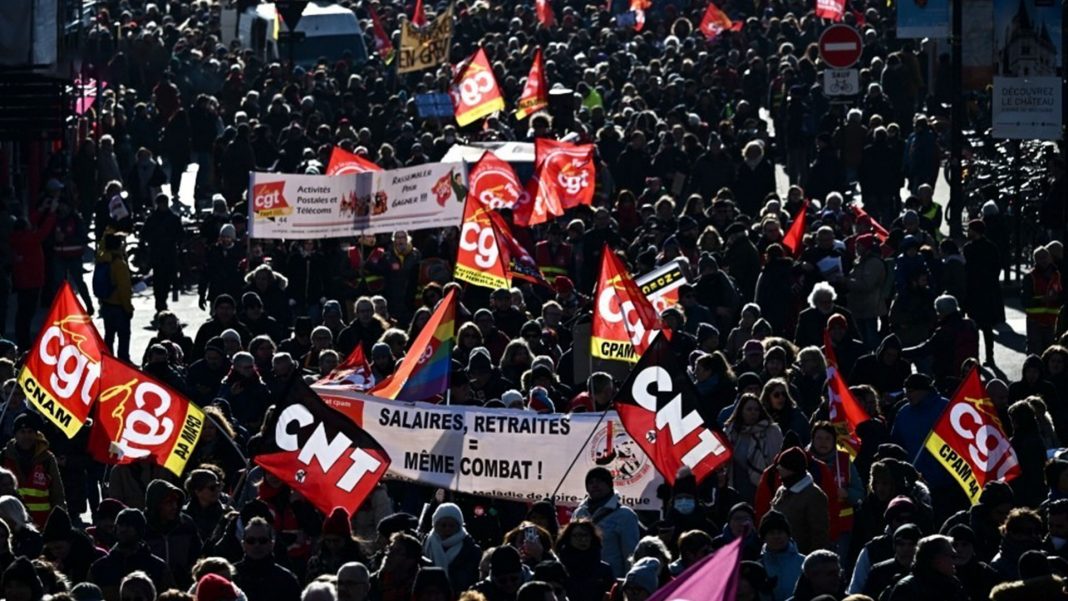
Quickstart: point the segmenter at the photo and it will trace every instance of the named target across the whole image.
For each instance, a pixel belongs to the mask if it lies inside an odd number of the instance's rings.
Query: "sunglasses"
[[[271,537],[244,537],[244,543],[250,545],[260,545],[267,544],[271,542]]]

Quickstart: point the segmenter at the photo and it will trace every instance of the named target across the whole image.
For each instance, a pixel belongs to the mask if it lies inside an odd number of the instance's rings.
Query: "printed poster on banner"
[[[896,37],[900,39],[911,38],[949,38],[951,30],[950,0],[902,0],[896,4],[897,10],[897,22]]]
[[[417,27],[408,20],[403,23],[401,29],[400,47],[398,63],[398,73],[408,73],[434,67],[448,62],[453,30],[453,6],[451,5],[430,24],[424,27]]]
[[[432,163],[403,169],[332,176],[256,173],[250,175],[251,201],[249,205],[249,221],[250,237],[264,239],[318,239],[347,237],[356,235],[386,233],[398,230],[415,230],[458,225],[462,217],[463,201],[466,195],[466,172],[463,163]]]
[[[658,510],[662,505],[655,492],[663,480],[648,457],[626,432],[617,414],[610,411],[598,425],[599,413],[541,414],[526,411],[388,401],[356,392],[317,388],[317,392],[326,402],[355,421],[381,444],[392,460],[386,477],[474,495],[526,502],[549,497],[563,478],[557,497],[558,504],[571,507],[579,505],[585,497],[584,475],[595,466],[607,467],[614,476],[615,488],[626,504],[637,510]],[[564,476],[575,455],[579,456],[573,468]],[[533,448],[539,449],[536,457],[529,452]]]
[[[992,121],[993,137],[1003,139],[1032,139],[1059,140],[1062,134],[1062,92],[1063,80],[1062,16],[1063,2],[1051,0],[994,0],[994,61],[995,65],[994,90],[992,101]]]

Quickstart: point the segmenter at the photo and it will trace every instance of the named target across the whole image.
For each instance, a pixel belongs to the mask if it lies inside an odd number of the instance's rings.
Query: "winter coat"
[[[847,321],[847,338],[856,338],[860,336],[856,327],[852,312],[841,305],[835,304],[829,314],[823,313],[819,308],[813,307],[806,308],[800,313],[794,335],[794,343],[800,348],[808,346],[822,346],[824,339],[823,335],[826,328],[827,321],[833,314],[838,313],[844,316]]]
[[[153,267],[162,266],[177,267],[180,242],[184,235],[184,230],[179,216],[169,209],[163,210],[156,209],[147,217],[141,232],[140,240],[148,245],[150,261]]]
[[[108,297],[99,299],[102,304],[114,305],[123,309],[128,316],[132,316],[134,311],[132,303],[132,284],[129,266],[125,254],[121,251],[111,251],[102,249],[97,251],[96,264],[106,263],[109,267],[112,291]]]
[[[788,336],[787,327],[795,320],[797,308],[794,296],[790,292],[793,281],[793,261],[785,258],[771,260],[765,265],[756,282],[755,301],[761,308],[761,317],[771,324],[774,335],[779,336]]]
[[[178,585],[185,588],[192,584],[192,567],[200,556],[201,541],[196,525],[189,516],[179,512],[175,520],[164,522],[159,512],[160,506],[167,497],[174,496],[178,499],[177,506],[181,507],[185,500],[185,494],[180,488],[164,480],[155,480],[147,487],[145,513],[147,524],[145,535],[145,542],[149,547],[153,554],[163,559],[171,569]]]
[[[990,601],[1029,601],[1039,599],[1046,601],[1063,601],[1068,598],[1065,588],[1068,584],[1064,577],[1054,574],[1050,574],[1022,580],[1016,580],[1000,583],[991,590],[989,596]]]
[[[922,452],[926,438],[948,404],[948,399],[931,390],[924,398],[914,405],[906,402],[897,412],[891,432],[891,440],[905,450],[907,457],[914,460],[916,468],[933,488],[948,481],[949,476],[944,467],[928,453]]]
[[[883,290],[885,281],[888,276],[885,264],[878,254],[870,254],[854,265],[846,280],[846,285],[848,289],[848,306],[855,319],[872,319],[884,316],[887,311]]]
[[[784,485],[780,486],[772,501],[771,506],[785,515],[790,526],[799,551],[806,554],[818,549],[830,548],[829,530],[828,497],[814,482],[810,475],[806,474],[799,481],[788,487]]]
[[[949,577],[916,567],[913,572],[901,580],[891,589],[886,597],[887,601],[968,601],[968,596],[960,580],[956,577]]]
[[[12,259],[11,273],[12,285],[15,290],[29,290],[43,287],[47,278],[43,245],[51,233],[55,223],[55,213],[50,211],[44,215],[43,219],[34,230],[16,230],[11,232],[9,243]]]
[[[889,589],[909,573],[910,566],[900,564],[894,557],[875,564],[871,568],[864,586],[863,593],[875,599],[879,598],[880,594]]]
[[[233,582],[246,594],[248,601],[254,601],[295,600],[300,598],[301,587],[295,575],[289,570],[277,564],[271,555],[264,559],[256,560],[247,557],[235,564],[236,574]]]
[[[289,279],[280,273],[274,272],[273,279],[264,290],[259,289],[254,282],[253,272],[251,272],[245,276],[245,286],[242,292],[257,292],[263,304],[264,312],[275,319],[286,328],[290,324],[291,318],[287,288],[289,284]]]
[[[755,167],[751,167],[744,161],[739,163],[733,188],[735,200],[740,211],[748,216],[755,216],[763,205],[764,200],[767,195],[775,191],[775,176],[774,167],[769,157],[765,156]]]
[[[991,567],[995,569],[1001,576],[1005,580],[1014,580],[1019,578],[1019,559],[1021,555],[1027,551],[1032,550],[1033,546],[1003,538],[998,552],[991,561]]]
[[[227,248],[220,244],[216,244],[210,247],[205,258],[205,262],[210,268],[202,270],[198,290],[199,297],[210,302],[222,294],[229,294],[239,303],[244,285],[244,277],[242,264],[245,259],[245,251],[242,245],[236,243]]]
[[[120,501],[128,507],[141,509],[145,509],[146,492],[151,482],[160,479],[170,479],[174,476],[165,468],[149,461],[141,461],[128,464],[113,466],[110,472],[110,477],[106,496]]]
[[[565,585],[568,598],[573,600],[584,599],[598,600],[603,598],[614,582],[613,574],[611,568],[594,549],[584,552],[565,547],[558,550],[559,558],[567,570],[569,577]]]
[[[1001,262],[1000,254],[994,243],[985,237],[965,243],[963,250],[965,265],[965,299],[959,299],[968,314],[980,328],[992,327],[1005,322],[1005,311],[1000,282]]]
[[[760,273],[761,261],[759,252],[751,240],[743,236],[736,240],[726,249],[723,266],[735,283],[740,297],[740,302],[747,302],[753,299],[757,280]]]
[[[893,364],[888,365],[882,359],[888,349],[896,348],[899,352],[902,348],[901,342],[896,335],[890,335],[883,339],[875,352],[860,357],[855,363],[850,379],[850,384],[855,385],[867,384],[875,388],[878,392],[883,394],[899,391],[903,388],[904,380],[912,371],[912,364],[899,356]]]
[[[929,338],[917,345],[903,350],[902,355],[909,359],[926,356],[932,356],[932,374],[937,382],[959,378],[962,363],[968,358],[978,357],[978,330],[975,322],[967,318],[959,311],[942,318]]]
[[[745,495],[747,491],[753,491],[759,482],[762,473],[772,462],[782,446],[783,434],[778,425],[763,420],[751,426],[731,427],[727,435],[734,450],[731,468],[736,488]]]
[[[189,517],[195,525],[201,541],[206,544],[226,514],[233,510],[230,506],[218,501],[206,507],[202,506],[194,499],[182,506],[182,514]]]
[[[921,343],[929,336],[937,321],[937,316],[933,307],[934,295],[929,289],[919,290],[914,289],[905,294],[899,294],[892,303],[889,317],[891,325],[892,332],[898,336],[903,346],[911,346]]]
[[[166,590],[176,586],[171,569],[165,561],[152,553],[147,544],[142,542],[133,553],[127,554],[120,550],[116,544],[104,557],[94,562],[90,567],[88,580],[101,588],[106,601],[119,601],[119,585],[126,576],[135,571],[144,571],[153,582],[157,590]]]
[[[574,512],[574,519],[590,519],[602,530],[602,558],[612,569],[614,577],[621,578],[625,576],[629,566],[629,558],[640,538],[640,528],[637,516],[631,508],[623,505],[619,495],[615,494],[604,504],[596,509],[591,509],[588,498]]]
[[[764,567],[769,579],[775,579],[775,584],[771,594],[772,601],[785,601],[791,597],[794,589],[802,573],[802,567],[805,556],[798,552],[796,543],[791,540],[786,548],[781,551],[770,551],[765,544],[762,550],[760,562]]]

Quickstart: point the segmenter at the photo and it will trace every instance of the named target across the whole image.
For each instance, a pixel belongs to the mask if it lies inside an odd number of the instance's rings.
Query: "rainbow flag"
[[[408,401],[423,401],[447,392],[455,327],[455,290],[451,290],[439,304],[430,319],[415,340],[394,373],[370,390],[370,394],[383,398]]]

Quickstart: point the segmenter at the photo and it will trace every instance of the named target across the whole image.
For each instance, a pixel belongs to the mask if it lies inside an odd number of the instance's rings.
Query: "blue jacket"
[[[795,543],[791,540],[786,549],[776,552],[768,551],[766,544],[761,551],[761,563],[764,567],[770,579],[777,579],[776,584],[772,592],[772,601],[785,601],[791,597],[796,584],[802,573],[802,566],[805,556],[799,553]]]
[[[640,540],[640,528],[637,516],[631,508],[624,505],[617,493],[605,505],[592,512],[586,499],[574,512],[574,519],[586,518],[594,522],[601,529],[603,538],[602,560],[610,565],[616,578],[624,578],[629,568],[629,558]]]
[[[918,404],[905,403],[897,413],[891,433],[891,440],[904,448],[910,459],[932,489],[935,489],[952,484],[951,476],[924,448],[924,442],[947,406],[949,401],[936,392],[931,390]]]

